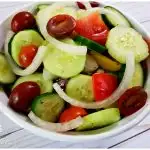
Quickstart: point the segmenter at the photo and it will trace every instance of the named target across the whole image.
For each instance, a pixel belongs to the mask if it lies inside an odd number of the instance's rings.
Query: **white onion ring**
[[[89,13],[96,12],[97,11],[101,14],[106,14],[117,15],[114,13],[108,10],[103,7],[94,7],[96,8],[91,8],[86,11]],[[116,17],[117,17],[118,16],[116,16]]]
[[[45,13],[44,14],[42,9],[41,11],[38,12],[37,17],[36,16],[37,21],[40,31],[46,40],[57,47],[59,49],[68,53],[69,53],[77,55],[86,55],[87,51],[87,47],[85,46],[77,46],[69,44],[64,43],[56,39],[48,34],[46,27],[48,22],[50,18],[44,15]],[[52,5],[51,5],[44,9],[44,13],[45,12],[47,8],[47,13],[49,14],[53,14],[53,11],[57,10],[58,8],[58,5],[54,4]],[[40,16],[44,16],[45,18],[46,19],[42,22],[38,20],[40,20],[39,13],[40,15]],[[59,7],[64,6],[60,4],[60,6]]]
[[[8,31],[7,35],[6,36],[4,48],[5,50],[5,55],[8,61],[8,62],[12,69],[14,73],[18,75],[23,76],[29,75],[35,72],[41,64],[44,58],[47,48],[46,46],[40,46],[37,53],[32,62],[26,69],[22,69],[19,67],[17,65],[11,57],[8,51],[8,44],[10,40],[14,35],[15,33],[11,31]]]
[[[92,8],[90,3],[88,2],[83,2],[85,3],[82,2],[86,9],[87,10]]]
[[[93,109],[104,108],[112,104],[118,100],[123,93],[127,90],[130,83],[132,79],[135,69],[135,64],[134,55],[132,52],[128,54],[126,58],[126,67],[125,71],[124,76],[119,86],[114,92],[111,96],[102,101],[98,102],[84,102],[76,100],[70,97],[62,90],[60,86],[56,83],[53,84],[53,87],[60,97],[72,105],[82,107],[82,108]]]
[[[44,80],[52,80],[58,77],[54,75],[48,71],[44,68],[43,71],[43,76]]]
[[[77,117],[77,118],[67,122],[61,123],[53,123],[42,120],[38,117],[31,111],[28,115],[28,116],[32,121],[33,123],[40,127],[51,131],[60,132],[64,132],[74,129],[78,127],[83,123],[83,119],[81,117]]]

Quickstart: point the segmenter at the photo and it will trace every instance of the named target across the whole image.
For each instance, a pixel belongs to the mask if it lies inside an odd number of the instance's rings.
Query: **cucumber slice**
[[[106,126],[114,123],[120,120],[121,119],[120,115],[119,110],[118,108],[110,108],[108,109],[102,110],[88,115],[84,117],[83,116],[84,121],[82,125],[81,125],[76,129],[77,131],[86,130],[94,129]]]
[[[83,75],[81,74],[77,76],[70,79],[66,87],[66,91],[67,95],[80,101],[87,101],[89,102],[94,100],[93,90],[92,85],[92,77],[87,75]]]
[[[142,36],[135,30],[132,28],[118,26],[110,30],[106,44],[107,50],[108,48],[108,53],[115,59],[119,62],[122,63],[126,63],[126,56],[128,52],[132,51],[134,53],[136,62],[140,62],[145,59],[149,55],[148,50],[149,52],[147,43],[143,40]]]
[[[49,44],[48,47],[49,50],[46,57],[45,58],[43,62],[44,64],[44,68],[50,72],[51,73],[57,76],[64,78],[68,78],[74,76],[78,74],[84,69],[86,58],[86,56],[78,55],[73,55],[65,52],[58,49],[54,46],[51,44]]]
[[[1,52],[0,55],[0,83],[4,84],[8,84],[14,82],[16,78],[16,77],[12,70],[11,71],[11,67],[10,67],[8,62],[7,61],[5,57]]]
[[[39,11],[49,6],[48,4],[41,4],[37,6],[37,8]]]
[[[43,45],[42,44],[44,40],[43,39],[40,35],[40,34],[33,30],[24,30],[26,31],[21,31],[16,34],[13,39],[11,43],[11,54],[16,63],[20,66],[19,59],[19,54],[22,46],[28,45],[31,44],[33,44],[37,46]]]
[[[11,44],[15,35],[13,36],[12,37],[8,43],[8,51],[11,56]]]
[[[82,36],[79,36],[79,35],[75,37],[74,40],[77,44],[85,46],[89,47],[88,48],[88,49],[96,51],[100,53],[104,52],[105,50],[106,52],[106,48],[103,46],[97,43]]]
[[[102,14],[102,17],[105,23],[111,28],[119,25],[120,26],[131,27],[131,24],[130,23],[124,15],[118,10],[113,7],[109,6],[105,6],[104,8],[111,13]]]
[[[131,82],[129,85],[129,88],[136,86],[143,86],[144,82],[144,74],[143,69],[140,63],[137,63],[135,66],[135,70],[132,81]],[[120,70],[121,71],[113,72],[108,72],[111,73],[117,76],[120,82],[121,82],[121,81],[123,77],[126,66],[124,65],[123,64]]]
[[[56,122],[61,112],[63,111],[65,103],[63,99],[62,99],[56,94],[45,93],[45,94],[39,96],[33,100],[31,107],[32,111],[40,118],[46,121],[52,122]]]
[[[129,88],[136,86],[143,86],[144,78],[144,73],[142,67],[140,63],[139,63],[135,65],[135,70],[132,81],[129,86]]]
[[[23,82],[30,81],[36,82],[40,87],[41,91],[41,95],[43,93],[52,92],[53,88],[52,87],[52,81],[50,80],[46,81],[48,80],[44,80],[43,75],[40,73],[36,73],[34,74],[22,77],[19,78],[15,83],[12,89],[15,88],[15,87]]]

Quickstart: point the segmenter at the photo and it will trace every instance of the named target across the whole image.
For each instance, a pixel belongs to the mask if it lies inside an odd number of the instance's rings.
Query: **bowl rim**
[[[62,141],[81,142],[91,140],[102,139],[106,139],[106,138],[118,135],[120,133],[124,132],[129,129],[130,129],[136,125],[146,117],[149,113],[149,107],[147,106],[141,110],[140,114],[132,120],[130,121],[126,124],[115,129],[111,130],[107,132],[95,134],[91,134],[87,135],[88,134],[82,135],[72,135],[60,133],[49,131],[46,130],[36,126],[31,123],[29,123],[25,120],[24,120],[17,116],[17,114],[13,111],[6,105],[4,105],[1,101],[0,103],[0,109],[7,117],[20,126],[25,129],[36,135],[47,138],[52,140],[61,141]],[[34,8],[37,4],[44,4],[44,2],[35,2],[28,4],[26,6],[26,4],[22,7],[13,11],[12,13],[8,15],[0,22],[0,26],[2,26],[4,22],[6,22],[8,18],[17,12],[23,9],[28,9],[28,8],[33,6],[34,4]],[[113,7],[118,9],[119,10],[124,14],[127,16],[141,28],[146,35],[150,38],[150,35],[148,31],[134,18],[126,12],[122,10],[118,7],[114,6],[113,4],[109,4],[109,6],[113,6]],[[4,92],[0,92],[0,97],[3,97],[4,99],[8,99],[5,93]],[[100,4],[105,5],[107,4],[103,2]],[[49,3],[52,2],[54,1],[49,1]],[[121,122],[120,120],[119,122]]]

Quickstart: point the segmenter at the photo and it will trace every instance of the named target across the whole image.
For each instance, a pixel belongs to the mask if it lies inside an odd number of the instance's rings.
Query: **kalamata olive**
[[[76,26],[76,22],[74,18],[72,16],[63,14],[61,15],[57,15],[53,17],[48,21],[47,26],[47,30],[49,34],[57,38],[64,38],[68,36],[72,33]]]
[[[99,7],[100,5],[100,3],[95,1],[91,1],[91,3],[90,1],[91,7]]]
[[[142,87],[138,86],[134,87],[133,87],[129,89],[120,97],[118,101],[118,105],[120,112],[123,116],[128,116],[134,113],[144,106],[146,102],[147,98],[147,94]]]
[[[65,90],[68,80],[64,79],[58,78],[56,81],[63,90]]]
[[[31,28],[35,27],[36,23],[34,16],[29,12],[25,11],[23,11],[18,13],[13,17],[13,18],[11,22],[11,28],[13,32],[17,32],[22,31],[22,30]]]
[[[14,110],[18,112],[27,113],[30,105],[32,101],[35,97],[40,95],[40,88],[38,84],[34,82],[24,82],[20,84],[13,89],[11,94],[9,98],[9,106],[14,109]]]
[[[90,2],[91,7],[99,7],[101,5],[97,2],[93,1]],[[85,5],[81,2],[77,2],[78,7],[81,9],[86,9]]]
[[[78,7],[81,9],[86,9],[85,5],[81,2],[77,2]]]

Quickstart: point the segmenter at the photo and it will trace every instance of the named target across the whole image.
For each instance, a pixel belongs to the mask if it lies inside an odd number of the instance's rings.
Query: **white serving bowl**
[[[59,133],[48,131],[38,127],[31,122],[26,116],[23,116],[15,112],[7,105],[8,101],[8,99],[4,92],[0,92],[0,110],[13,121],[20,126],[25,129],[28,130],[33,133],[42,137],[45,137],[53,140],[62,141],[81,142],[89,140],[100,139],[102,139],[117,135],[125,131],[130,129],[140,122],[148,115],[149,111],[149,106],[145,105],[141,110],[134,114],[128,117],[127,117],[116,123],[107,127],[95,130],[82,132],[73,132]],[[15,11],[11,14],[4,20],[0,23],[0,49],[4,48],[3,47],[4,41],[6,34],[6,33],[10,27],[10,22],[13,15],[17,12],[24,10],[32,11],[38,3],[33,3],[29,5],[28,5],[23,8],[16,11]],[[143,26],[142,26],[132,17],[125,12],[117,8],[118,9],[125,15],[132,24],[135,29],[142,34],[145,38],[150,38],[150,34],[145,30]],[[147,81],[147,85],[149,84],[148,82],[150,81]],[[102,5],[106,5],[108,4],[104,4]]]

